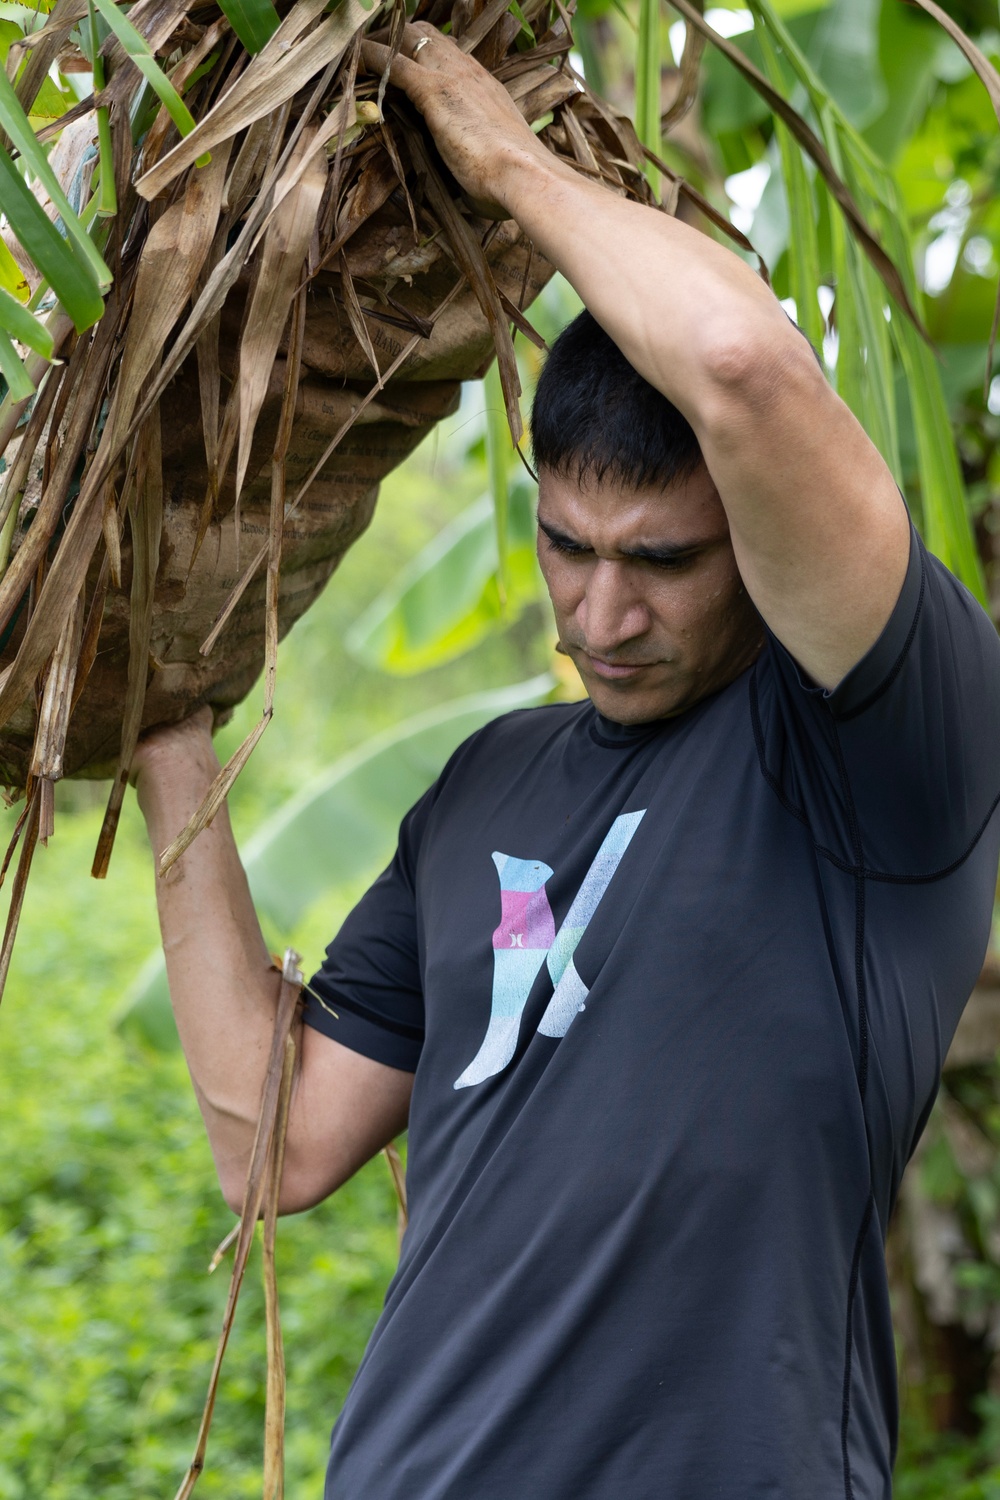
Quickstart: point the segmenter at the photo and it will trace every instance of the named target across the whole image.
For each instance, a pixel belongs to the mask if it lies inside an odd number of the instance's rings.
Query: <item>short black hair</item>
[[[584,310],[557,338],[543,368],[532,407],[532,447],[536,467],[597,482],[608,480],[631,487],[666,486],[690,476],[703,460],[700,447],[690,424],[671,402],[640,375],[590,313]]]

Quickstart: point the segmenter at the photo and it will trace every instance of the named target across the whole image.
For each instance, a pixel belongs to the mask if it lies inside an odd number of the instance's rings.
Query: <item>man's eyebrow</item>
[[[658,562],[669,562],[692,555],[704,548],[706,542],[699,540],[685,543],[663,544],[656,546],[641,546],[620,549],[623,556]]]
[[[706,543],[703,538],[694,541],[654,545],[640,545],[621,549],[621,556],[656,562],[669,562],[691,555],[705,547]],[[558,545],[584,552],[592,550],[589,546],[567,535],[538,516],[538,525],[547,537]]]
[[[539,528],[549,539],[558,544],[566,547],[587,551],[592,550],[584,544],[562,532],[555,527],[545,522],[539,515],[536,520]]]

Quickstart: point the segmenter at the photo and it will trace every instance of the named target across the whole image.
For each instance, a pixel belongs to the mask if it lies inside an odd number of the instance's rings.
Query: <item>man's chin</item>
[[[688,705],[676,691],[652,690],[637,683],[612,684],[589,675],[584,683],[594,707],[607,720],[625,726],[634,726],[671,717]]]

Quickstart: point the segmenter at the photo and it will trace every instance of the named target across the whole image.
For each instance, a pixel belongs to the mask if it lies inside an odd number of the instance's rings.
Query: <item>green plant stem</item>
[[[97,111],[99,166],[100,176],[97,214],[103,217],[111,217],[118,211],[113,166],[113,153],[109,111],[107,106],[99,106]],[[104,60],[100,52],[96,13],[91,0],[88,7],[94,95],[99,95],[105,86],[105,73]]]
[[[639,27],[635,65],[636,128],[639,139],[657,155],[661,155],[661,34],[659,0],[640,0]],[[659,195],[660,173],[651,162],[645,165],[646,175],[655,194]]]
[[[0,579],[5,574],[9,562],[12,542],[16,527],[20,506],[21,494],[12,497],[6,517],[0,530]]]
[[[486,408],[486,429],[485,436],[489,487],[493,502],[497,550],[497,584],[502,607],[506,602],[507,591],[509,476],[511,441],[505,415],[504,399],[497,364],[493,362],[484,380],[484,389]]]

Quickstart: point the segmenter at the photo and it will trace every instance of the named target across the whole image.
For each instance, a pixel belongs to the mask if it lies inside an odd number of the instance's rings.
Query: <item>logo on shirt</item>
[[[493,935],[494,964],[491,1014],[486,1035],[475,1057],[454,1083],[455,1090],[478,1084],[502,1071],[514,1057],[521,1017],[537,974],[545,962],[553,985],[553,994],[537,1028],[542,1035],[557,1038],[564,1036],[576,1015],[583,1011],[589,991],[576,970],[572,957],[646,810],[620,815],[614,822],[589,869],[557,933],[545,886],[554,869],[540,860],[522,859],[496,851],[492,856],[501,888],[501,920]]]

